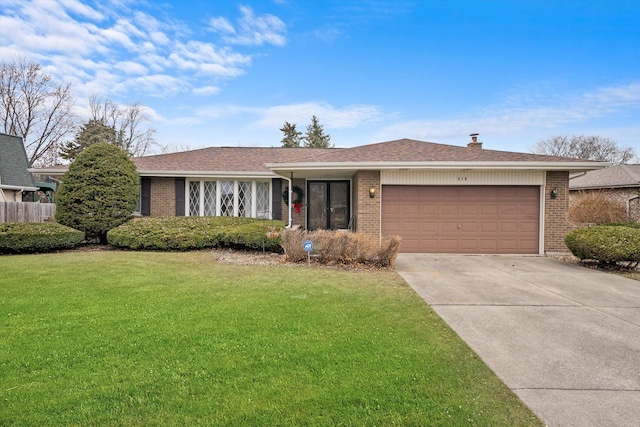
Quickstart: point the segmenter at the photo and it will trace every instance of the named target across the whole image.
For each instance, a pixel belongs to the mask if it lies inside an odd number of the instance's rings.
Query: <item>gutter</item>
[[[517,161],[495,162],[476,162],[469,161],[465,162],[447,161],[407,162],[385,162],[303,162],[281,163],[265,163],[273,172],[279,171],[338,170],[401,170],[434,169],[457,170],[461,169],[484,170],[517,170],[574,171],[596,170],[610,166],[609,162],[523,162]]]
[[[33,192],[38,191],[38,187],[26,187],[22,186],[4,185],[0,184],[0,189],[5,189],[14,191],[18,191],[22,193],[26,191],[27,192]]]

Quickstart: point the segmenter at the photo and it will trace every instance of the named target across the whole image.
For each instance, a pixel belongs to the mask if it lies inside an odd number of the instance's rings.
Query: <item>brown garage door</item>
[[[402,237],[400,252],[447,253],[487,253],[534,254],[539,252],[539,187],[535,186],[402,186],[384,185],[382,193],[382,231],[384,235],[398,235]]]

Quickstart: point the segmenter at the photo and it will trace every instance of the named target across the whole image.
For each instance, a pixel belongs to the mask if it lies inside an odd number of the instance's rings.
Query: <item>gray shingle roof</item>
[[[270,147],[211,147],[201,149],[182,152],[164,154],[140,157],[132,159],[139,171],[206,171],[229,172],[271,172],[264,164],[277,161],[291,162],[309,158],[328,150],[344,151],[340,149],[294,148]]]
[[[526,153],[521,153],[447,145],[408,139],[403,139],[347,148],[293,148],[271,147],[213,147],[181,152],[147,156],[132,159],[141,173],[191,173],[204,172],[213,173],[220,172],[241,173],[270,173],[266,164],[292,164],[296,163],[307,164],[313,169],[313,163],[319,164],[350,163],[357,167],[357,163],[380,163],[382,167],[385,162],[459,162],[463,163],[484,162],[537,162],[549,164],[579,164],[592,163],[598,167],[597,163],[586,160]],[[52,168],[57,170],[66,169],[67,165]],[[46,174],[46,167],[37,172]]]
[[[586,173],[572,177],[569,183],[570,189],[585,189],[608,188],[640,187],[640,164],[631,164],[627,165],[618,165],[598,170],[590,171]]]
[[[588,160],[535,154],[493,150],[463,146],[457,146],[407,139],[396,140],[337,150],[326,150],[306,160],[312,162],[431,162],[435,161],[450,162],[575,162],[588,162]],[[274,163],[287,162],[275,160]]]
[[[35,183],[32,175],[28,171],[29,164],[22,138],[15,136],[0,133],[0,184],[21,187],[35,187]]]
[[[398,140],[348,148],[329,148],[325,149],[268,147],[212,147],[183,152],[141,157],[133,159],[139,170],[193,171],[270,172],[265,163],[288,163],[301,162],[305,163],[340,162],[387,162],[391,161],[406,162],[434,161],[491,162],[583,162],[585,160],[560,157],[455,146],[406,139]]]

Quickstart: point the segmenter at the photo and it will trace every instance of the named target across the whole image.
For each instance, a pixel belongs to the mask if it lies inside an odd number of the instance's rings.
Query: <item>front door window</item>
[[[349,181],[308,181],[308,227],[310,230],[319,229],[347,229],[349,222]]]

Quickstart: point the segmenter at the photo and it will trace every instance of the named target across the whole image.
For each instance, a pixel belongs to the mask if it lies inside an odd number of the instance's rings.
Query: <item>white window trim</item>
[[[185,193],[188,197],[185,197],[185,216],[191,216],[190,207],[190,203],[191,195],[189,190],[191,182],[199,182],[199,216],[204,216],[204,181],[216,181],[216,208],[215,216],[221,216],[222,181],[226,181],[233,182],[233,189],[234,193],[233,202],[233,217],[239,217],[239,182],[251,182],[251,218],[257,218],[257,186],[258,182],[264,183],[268,183],[268,192],[267,211],[269,220],[273,218],[272,206],[273,202],[273,188],[272,181],[267,179],[242,179],[214,178],[203,178],[199,179],[191,179],[185,180]]]

